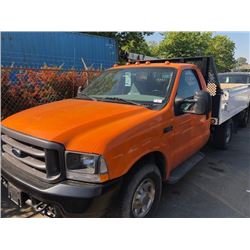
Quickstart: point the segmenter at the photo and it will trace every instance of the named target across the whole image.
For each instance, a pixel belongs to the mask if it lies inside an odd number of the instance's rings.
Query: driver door
[[[175,109],[174,130],[174,157],[173,155],[174,162],[174,166],[178,166],[179,164],[187,159],[199,150],[203,142],[204,133],[207,129],[207,120],[206,115],[200,115],[192,114],[184,113],[186,114],[179,113]],[[189,98],[193,98],[196,92],[202,90],[201,84],[195,70],[189,69],[184,69],[181,76],[177,92],[176,97],[184,99]]]

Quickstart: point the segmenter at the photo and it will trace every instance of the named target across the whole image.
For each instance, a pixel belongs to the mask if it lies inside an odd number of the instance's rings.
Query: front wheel
[[[157,166],[153,164],[146,164],[140,167],[135,173],[128,177],[128,181],[123,185],[125,185],[122,196],[121,209],[121,217],[127,217],[139,218],[150,217],[154,215],[159,204],[161,196],[162,186],[162,180],[160,172]]]

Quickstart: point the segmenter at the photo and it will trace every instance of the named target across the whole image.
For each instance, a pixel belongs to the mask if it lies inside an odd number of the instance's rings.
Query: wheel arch
[[[162,152],[158,151],[152,151],[140,157],[132,166],[126,174],[127,175],[125,176],[130,175],[137,171],[143,164],[148,163],[155,163],[158,168],[161,174],[162,178],[162,180],[166,180],[168,172],[167,169],[167,159],[165,155]]]

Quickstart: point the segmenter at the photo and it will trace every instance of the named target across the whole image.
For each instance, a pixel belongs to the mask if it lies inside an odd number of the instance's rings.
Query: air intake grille
[[[64,168],[63,160],[64,158],[64,148],[60,145],[56,143],[45,141],[27,136],[18,133],[5,128],[3,128],[1,136],[2,148],[2,156],[13,164],[21,170],[28,172],[37,176],[45,180],[52,181],[57,180],[61,175]]]
[[[26,144],[16,140],[8,136],[8,135],[3,134],[1,135],[2,143],[2,152],[7,154],[12,157],[13,157],[23,163],[33,168],[43,172],[46,173],[45,154],[45,153],[44,149],[32,146],[33,145]]]

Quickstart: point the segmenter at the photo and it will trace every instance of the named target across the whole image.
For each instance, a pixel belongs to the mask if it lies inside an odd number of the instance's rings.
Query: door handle
[[[163,133],[167,133],[173,130],[173,126],[171,125],[163,129]]]

